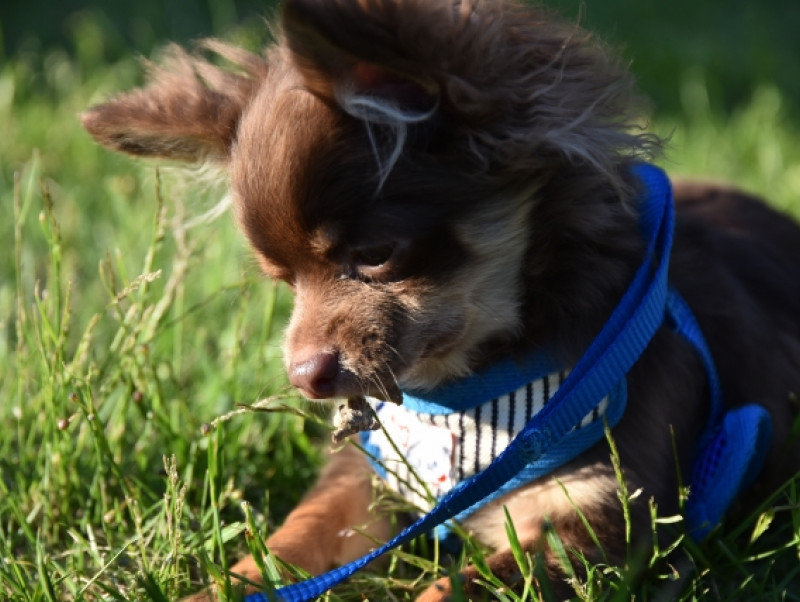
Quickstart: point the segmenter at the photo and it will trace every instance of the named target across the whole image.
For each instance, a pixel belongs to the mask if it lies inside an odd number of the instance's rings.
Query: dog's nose
[[[338,354],[330,351],[317,352],[309,358],[301,361],[290,363],[288,372],[291,384],[299,389],[308,397],[314,399],[322,399],[329,398],[335,395],[335,382],[340,370]]]

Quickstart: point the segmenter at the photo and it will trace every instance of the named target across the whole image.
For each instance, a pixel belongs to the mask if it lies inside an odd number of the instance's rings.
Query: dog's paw
[[[417,602],[448,602],[454,599],[464,599],[473,600],[471,589],[469,586],[471,581],[470,577],[464,573],[441,578],[428,587],[417,599]],[[453,587],[455,587],[458,595],[454,596]],[[469,567],[467,573],[471,572]],[[481,600],[479,596],[476,600]]]
[[[435,582],[422,593],[416,600],[416,602],[449,602],[452,598],[452,588],[449,578],[442,578]]]

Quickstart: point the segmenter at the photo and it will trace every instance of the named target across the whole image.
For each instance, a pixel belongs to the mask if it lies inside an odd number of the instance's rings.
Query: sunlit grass
[[[137,82],[139,67],[132,59],[102,67],[57,53],[48,58],[51,96],[20,95],[25,66],[10,60],[0,67],[0,237],[6,250],[0,262],[0,598],[15,600],[174,599],[211,580],[225,584],[224,569],[233,558],[259,546],[248,534],[265,535],[278,524],[312,480],[328,437],[324,421],[287,388],[280,355],[280,333],[291,302],[287,290],[260,277],[230,216],[187,229],[185,223],[218,201],[223,189],[215,185],[188,186],[170,170],[117,157],[95,146],[82,131],[76,115],[90,103]],[[626,600],[632,593],[644,600],[799,600],[800,513],[796,483],[791,483],[753,517],[737,517],[699,546],[686,542],[672,555],[658,549],[653,558],[632,558],[630,567],[590,567],[588,583],[576,584],[576,596],[584,600]],[[672,138],[662,164],[673,173],[727,180],[769,198],[777,206],[800,216],[800,130],[775,87],[759,87],[750,102],[729,113],[717,112],[708,100],[700,75],[681,79],[682,115],[657,117],[653,129]],[[463,557],[448,564],[435,543],[420,541],[391,557],[388,576],[364,573],[330,599],[397,599],[411,599],[429,579],[458,567]],[[518,560],[533,589],[537,563],[517,548]],[[483,576],[494,595],[517,601],[487,574]],[[266,411],[228,412],[267,399]],[[632,566],[652,566],[642,579],[632,579]],[[480,547],[467,543],[474,556]]]

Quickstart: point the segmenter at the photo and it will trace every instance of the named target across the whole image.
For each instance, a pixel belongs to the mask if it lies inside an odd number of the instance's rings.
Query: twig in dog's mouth
[[[372,407],[362,395],[348,398],[346,403],[339,405],[337,414],[334,420],[336,428],[332,435],[332,439],[334,443],[340,443],[347,437],[362,431],[373,430],[377,430],[381,427]]]

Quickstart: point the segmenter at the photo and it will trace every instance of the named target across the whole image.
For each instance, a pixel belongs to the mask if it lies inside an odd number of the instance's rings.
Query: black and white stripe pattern
[[[419,421],[449,429],[456,437],[457,456],[453,476],[456,482],[466,479],[486,468],[513,439],[534,415],[543,409],[564,381],[568,373],[560,372],[528,384],[516,391],[463,412],[445,415],[418,414]],[[604,399],[576,425],[577,429],[597,420],[604,412],[609,400]]]
[[[387,479],[391,487],[424,508],[431,506],[423,490],[427,487],[434,497],[439,497],[455,484],[485,469],[508,445],[534,415],[543,409],[566,379],[568,372],[563,371],[548,375],[507,394],[465,411],[448,414],[421,414],[400,406],[384,405],[377,411],[386,433],[378,432],[368,439],[380,450],[382,463],[387,470]],[[609,399],[605,398],[573,428],[579,429],[601,418],[608,407]],[[391,438],[405,457],[400,459],[391,444],[387,444],[387,436]],[[449,448],[443,433],[450,433],[452,441]],[[440,471],[446,463],[447,478],[443,479]],[[417,436],[417,442],[405,445],[409,438]],[[449,452],[449,461],[443,460]]]

